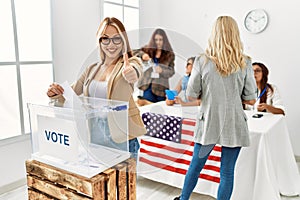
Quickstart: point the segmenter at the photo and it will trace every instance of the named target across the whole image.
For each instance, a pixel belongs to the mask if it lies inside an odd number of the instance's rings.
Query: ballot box
[[[115,101],[111,100],[86,97],[77,97],[70,102],[55,103],[44,105],[32,104],[28,104],[28,108],[30,117],[32,148],[32,159],[51,166],[88,178],[90,178],[128,159],[130,156],[128,149],[128,102]]]

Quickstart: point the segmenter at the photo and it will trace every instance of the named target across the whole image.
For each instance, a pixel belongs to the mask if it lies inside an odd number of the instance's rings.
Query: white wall
[[[53,54],[55,81],[60,83],[66,80],[72,83],[79,74],[79,72],[88,55],[93,51],[94,51],[97,45],[96,34],[97,29],[100,23],[100,0],[75,0],[77,1],[69,0],[51,0],[52,12],[52,34]]]
[[[221,15],[229,15],[235,18],[238,22],[246,53],[252,57],[253,61],[260,61],[266,64],[270,70],[269,78],[271,83],[275,83],[278,87],[287,109],[287,122],[295,155],[300,156],[300,135],[297,123],[300,111],[298,103],[300,95],[297,88],[300,83],[299,76],[300,72],[298,55],[299,51],[300,41],[299,37],[300,33],[300,25],[299,27],[300,14],[297,9],[299,6],[298,0],[289,0],[276,2],[271,0],[246,0],[242,1],[236,0],[229,0],[225,1],[215,0],[206,1],[192,0],[183,1],[177,0],[165,0],[160,2],[160,26],[170,30],[179,32],[189,37],[197,42],[205,50],[210,34],[212,25],[216,18]],[[256,8],[262,8],[266,10],[270,18],[268,27],[265,31],[259,34],[252,34],[247,32],[243,26],[243,20],[248,11]],[[141,12],[141,28],[153,25],[151,15],[145,15]],[[147,5],[149,10],[155,10],[155,4],[152,8],[151,3]]]
[[[150,38],[152,33],[148,30],[152,30],[152,28],[157,27],[159,27],[161,23],[161,13],[160,6],[161,0],[150,0],[152,1],[146,0],[140,0],[140,16],[141,16],[139,21],[140,23],[140,27],[142,28],[140,32],[140,45],[142,46],[148,43],[149,39]]]
[[[28,136],[22,137],[16,142],[11,143],[6,141],[12,139],[8,139],[5,141],[1,141],[0,152],[1,163],[0,170],[0,194],[5,191],[5,189],[9,190],[15,188],[13,187],[21,186],[16,182],[20,182],[20,180],[24,180],[26,178],[25,161],[31,157],[31,147],[30,138]],[[10,187],[6,187],[10,184],[14,184]],[[24,181],[21,181],[21,183],[24,184]],[[5,144],[2,143],[7,143]]]

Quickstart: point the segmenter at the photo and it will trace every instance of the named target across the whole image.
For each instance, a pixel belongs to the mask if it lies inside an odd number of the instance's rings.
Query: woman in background
[[[146,130],[140,116],[139,110],[134,101],[132,96],[133,88],[133,84],[139,80],[143,75],[141,63],[139,58],[133,56],[129,43],[128,37],[124,26],[118,19],[107,17],[101,23],[97,32],[97,37],[100,53],[100,62],[87,67],[78,79],[71,86],[75,93],[78,95],[123,101],[129,102],[128,117],[129,150],[135,158],[139,148],[137,137],[145,134]],[[116,143],[113,139],[109,129],[110,128],[108,118],[104,117],[95,120],[92,124],[91,139],[93,143],[101,144],[105,141],[117,146],[122,146],[126,145],[126,141],[119,141]],[[52,83],[47,92],[48,97],[60,99],[63,101],[63,96],[64,90],[58,83]]]
[[[177,90],[178,96],[175,97],[175,101],[171,100],[168,99],[166,95],[166,104],[169,105],[173,105],[174,103],[174,102],[182,105],[183,106],[199,106],[200,104],[200,99],[191,102],[187,99],[186,92],[187,87],[188,83],[194,63],[195,57],[191,57],[187,59],[187,61],[185,69],[185,75],[179,80],[175,88],[176,92]]]
[[[169,78],[175,74],[174,65],[175,56],[173,50],[166,34],[164,30],[160,29],[156,29],[152,35],[149,44],[144,47],[138,52],[138,56],[141,57],[142,61],[146,62],[150,60],[154,63],[154,67],[151,67],[144,71],[144,75],[142,79],[140,79],[137,85],[139,89],[143,91],[143,96],[138,98],[146,100],[154,103],[160,101],[165,101],[165,90],[169,88]],[[137,102],[143,104],[142,100]]]
[[[186,175],[181,195],[174,200],[188,200],[193,190],[197,183],[199,175],[210,153],[216,144],[220,144],[222,147],[220,173],[220,182],[217,197],[218,200],[229,200],[231,196],[233,188],[234,174],[235,166],[241,147],[249,146],[249,133],[245,114],[243,108],[242,103],[254,105],[255,101],[255,93],[256,87],[250,58],[244,54],[237,23],[232,17],[226,16],[220,16],[216,21],[209,41],[209,45],[205,54],[196,58],[188,85],[187,90],[187,95],[190,99],[195,100],[200,96],[201,100],[201,108],[197,117],[197,121],[194,133],[195,140],[192,160]]]
[[[183,106],[199,106],[201,101],[198,99],[195,101],[190,101],[188,100],[186,95],[187,87],[192,70],[195,58],[196,57],[190,57],[189,59],[188,57],[185,74],[181,80],[178,83],[175,89],[178,93],[179,94],[176,98],[175,96],[175,102],[180,104]]]
[[[257,87],[257,102],[258,100],[257,110],[263,112],[269,112],[275,114],[280,114],[285,115],[285,108],[276,85],[268,83],[268,76],[269,72],[268,68],[262,63],[256,62],[252,64],[252,65],[254,72],[254,76],[256,81]],[[246,106],[246,109],[250,109],[252,107],[250,106]]]

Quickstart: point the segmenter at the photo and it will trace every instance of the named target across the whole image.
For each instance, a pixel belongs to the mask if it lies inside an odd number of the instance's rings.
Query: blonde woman
[[[250,58],[244,54],[237,24],[233,18],[228,16],[222,16],[217,19],[213,28],[208,47],[205,54],[196,58],[187,89],[187,95],[191,100],[196,99],[200,94],[201,100],[201,109],[198,114],[195,132],[195,141],[193,157],[186,175],[182,192],[180,197],[176,197],[175,200],[188,200],[197,182],[200,173],[210,153],[216,144],[222,145],[220,177],[220,182],[217,197],[218,200],[229,200],[232,193],[235,164],[242,146],[249,146],[249,136],[247,124],[247,119],[244,113],[242,103],[254,105],[256,96],[256,87]]]
[[[92,97],[125,101],[129,102],[128,117],[129,150],[135,158],[139,148],[137,137],[146,133],[146,130],[140,116],[139,110],[134,101],[132,96],[133,88],[133,84],[141,78],[143,74],[140,59],[133,56],[124,26],[118,19],[107,17],[101,23],[98,29],[96,37],[97,37],[101,59],[99,63],[96,63],[86,68],[79,78],[71,85],[77,95],[82,95]],[[103,117],[104,118],[95,119],[92,124],[91,139],[93,143],[102,144],[106,141],[109,145],[113,145],[117,148],[121,149],[128,144],[126,144],[126,140],[116,142],[112,139],[107,118]],[[62,95],[64,91],[62,87],[56,83],[52,83],[48,89],[47,94],[50,98],[63,98]]]

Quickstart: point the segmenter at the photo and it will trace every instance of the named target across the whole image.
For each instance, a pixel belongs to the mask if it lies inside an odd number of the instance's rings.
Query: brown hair
[[[273,93],[273,89],[271,85],[268,82],[268,77],[269,71],[267,67],[262,63],[256,62],[255,61],[252,65],[252,66],[256,65],[260,67],[262,71],[262,74],[261,87],[263,90],[266,86],[267,87],[266,91],[262,96],[260,99],[260,103],[266,103],[267,95],[267,94],[270,89],[271,93]]]
[[[127,34],[124,26],[121,21],[114,17],[106,17],[100,24],[97,31],[96,35],[98,42],[104,33],[106,29],[109,25],[115,27],[120,35],[123,41],[123,46],[122,53],[127,53],[128,57],[129,58],[133,56],[130,46]],[[104,62],[105,58],[105,54],[100,47],[100,57],[102,62]],[[118,59],[122,58],[122,54],[120,54],[120,56]],[[101,43],[99,43],[99,46],[101,46]]]
[[[191,57],[187,59],[187,62],[191,60],[193,64],[196,57]]]
[[[156,29],[153,33],[149,42],[146,46],[142,48],[142,51],[148,54],[151,58],[155,58],[157,47],[155,41],[155,37],[157,34],[162,36],[163,38],[163,44],[162,51],[160,59],[160,62],[164,62],[165,60],[169,60],[174,57],[174,55],[173,50],[166,34],[164,30],[162,29]]]

